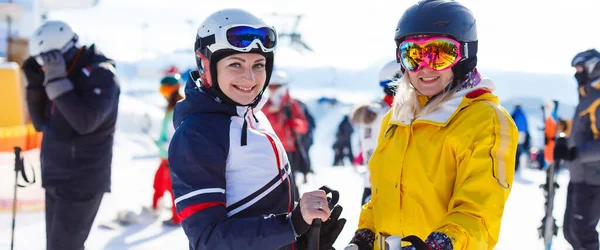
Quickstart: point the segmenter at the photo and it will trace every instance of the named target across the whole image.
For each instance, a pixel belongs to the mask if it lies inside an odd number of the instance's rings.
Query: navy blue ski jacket
[[[569,138],[569,143],[570,147],[576,147],[577,151],[576,159],[567,163],[570,174],[570,182],[575,183],[585,183],[589,185],[600,186],[600,92],[600,79],[579,88],[579,101],[573,118],[571,134]]]
[[[34,64],[37,66],[24,68],[28,80],[28,84],[26,88],[26,99],[30,116],[34,127],[39,131],[43,131],[43,136],[40,155],[42,178],[42,187],[47,188],[64,188],[90,192],[110,192],[114,134],[116,127],[120,89],[119,81],[115,74],[115,62],[106,57],[93,45],[89,47],[82,47],[78,55],[69,68],[68,79],[73,84],[73,89],[60,94],[51,101],[46,92],[48,87],[42,86],[43,72],[33,58],[28,59],[28,65]],[[25,68],[36,68],[35,73]]]
[[[189,240],[189,248],[195,250],[262,249],[266,250],[291,249],[297,237],[290,219],[290,213],[294,206],[296,198],[292,195],[293,182],[287,157],[282,145],[264,114],[260,111],[264,101],[254,109],[226,104],[196,85],[197,72],[193,72],[187,82],[185,89],[186,98],[176,105],[174,113],[174,125],[176,129],[169,148],[169,160],[177,213],[182,219],[182,226]]]

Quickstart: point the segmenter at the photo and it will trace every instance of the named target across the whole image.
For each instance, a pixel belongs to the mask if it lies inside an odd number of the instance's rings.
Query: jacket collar
[[[476,83],[472,83],[461,85],[460,90],[453,94],[452,98],[441,105],[439,109],[433,112],[423,115],[417,114],[415,119],[414,115],[407,117],[407,121],[400,121],[397,117],[395,120],[393,116],[389,123],[403,126],[410,124],[408,121],[413,121],[413,123],[426,123],[443,127],[447,126],[455,115],[462,109],[477,101],[484,100],[491,101],[498,104],[499,102],[497,96],[491,93],[496,89],[495,83],[491,80],[487,78],[484,78]],[[418,98],[422,105],[429,100],[427,98],[421,98]]]

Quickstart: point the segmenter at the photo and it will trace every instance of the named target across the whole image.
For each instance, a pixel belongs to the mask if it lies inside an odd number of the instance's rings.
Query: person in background
[[[352,149],[351,141],[351,137],[354,131],[354,129],[350,120],[349,115],[344,115],[338,127],[336,134],[336,139],[332,147],[334,150],[334,159],[333,166],[344,166],[344,159],[348,158],[350,164],[353,164],[354,157]]]
[[[598,232],[596,228],[600,219],[600,119],[596,118],[600,116],[600,89],[600,53],[593,48],[579,53],[573,58],[571,65],[576,70],[575,77],[578,83],[579,101],[571,125],[565,130],[571,132],[567,140],[556,144],[554,150],[554,160],[566,160],[570,175],[567,191],[566,207],[564,216],[563,231],[565,238],[574,249],[580,250],[595,250],[600,249]]]
[[[310,149],[314,142],[314,137],[316,126],[316,122],[307,105],[299,99],[295,99],[295,100],[303,111],[304,115],[306,118],[308,124],[308,128],[305,134],[300,136],[299,145],[305,150],[302,152],[297,150],[298,153],[301,153],[305,152],[305,154],[301,156],[303,160],[302,164],[300,167],[302,173],[306,177],[308,173],[313,173],[311,160],[310,155]],[[303,183],[307,183],[307,178],[304,178]]]
[[[395,59],[385,64],[382,68],[379,75],[379,86],[383,88],[384,95],[383,98],[372,103],[357,106],[351,113],[350,118],[353,125],[358,126],[360,151],[359,156],[360,160],[355,159],[356,164],[361,165],[367,165],[369,160],[374,152],[377,144],[377,137],[384,116],[391,108],[395,89],[392,85],[400,79],[401,75],[401,66]],[[362,205],[366,204],[370,199],[371,193],[370,175],[367,167],[363,174],[364,189],[361,204]]]
[[[175,130],[172,122],[173,118],[174,109],[177,102],[183,99],[183,96],[179,93],[180,85],[179,74],[173,75],[166,76],[161,79],[159,91],[168,103],[165,111],[165,115],[163,119],[159,137],[156,143],[159,149],[159,155],[161,162],[155,174],[153,187],[154,191],[152,203],[152,208],[156,213],[159,208],[158,203],[166,191],[171,194],[172,212],[172,217],[168,220],[164,221],[163,224],[173,226],[177,226],[181,224],[181,220],[177,214],[172,187],[172,182],[170,176],[170,171],[168,159],[168,149]]]
[[[269,96],[263,108],[262,109],[278,137],[282,140],[285,151],[290,162],[293,173],[302,173],[303,177],[303,183],[306,183],[307,177],[309,170],[304,162],[308,162],[308,152],[302,144],[301,138],[308,132],[309,126],[308,122],[301,107],[295,99],[290,94],[289,87],[289,77],[283,70],[275,70],[272,75],[268,88],[269,92]]]
[[[530,140],[530,136],[528,128],[527,118],[521,106],[522,105],[516,105],[511,116],[517,127],[519,132],[519,145],[517,149],[517,153],[515,167],[515,171],[519,170],[520,164],[520,157],[524,152],[529,158]]]
[[[119,81],[115,73],[115,63],[100,52],[95,45],[87,46],[80,46],[78,36],[69,25],[61,21],[52,20],[46,22],[35,31],[29,41],[30,57],[23,63],[23,70],[28,83],[26,87],[26,99],[31,119],[36,130],[43,132],[40,158],[42,173],[42,186],[45,190],[46,248],[50,250],[73,250],[84,249],[84,245],[101,203],[104,193],[110,192],[113,145],[117,118],[120,92]]]

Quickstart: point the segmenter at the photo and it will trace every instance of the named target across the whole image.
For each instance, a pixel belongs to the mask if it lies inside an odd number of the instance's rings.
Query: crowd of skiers
[[[493,81],[482,76],[477,69],[477,29],[474,14],[461,3],[450,0],[424,0],[404,10],[395,30],[396,59],[382,67],[379,85],[384,90],[381,100],[357,107],[340,122],[333,149],[335,153],[333,165],[343,165],[344,159],[360,165],[368,165],[359,224],[350,226],[356,230],[346,249],[389,249],[418,250],[493,249],[498,240],[505,203],[510,193],[521,154],[531,152],[531,139],[527,118],[521,106],[516,106],[511,116],[500,104]],[[311,169],[309,151],[314,139],[315,121],[304,103],[290,95],[289,75],[275,68],[276,30],[256,16],[242,9],[224,9],[209,15],[199,27],[194,45],[197,68],[182,75],[170,71],[160,82],[159,91],[168,103],[157,142],[160,163],[155,175],[152,209],[158,209],[158,201],[166,191],[172,194],[172,216],[165,224],[182,225],[191,249],[306,249],[318,239],[321,249],[331,249],[346,222],[341,216],[342,207],[327,197],[328,189],[300,193],[295,183],[306,182]],[[27,79],[26,98],[31,119],[36,129],[44,133],[41,149],[42,185],[46,191],[46,231],[47,249],[83,249],[104,193],[110,191],[111,161],[120,90],[114,62],[103,55],[93,46],[81,46],[76,33],[64,22],[47,21],[31,37],[30,56],[21,67]],[[563,234],[574,249],[599,249],[596,228],[600,216],[600,99],[600,52],[589,50],[577,54],[572,62],[579,91],[579,101],[572,123],[557,117],[558,101],[543,104],[545,145],[538,164],[542,169],[557,161],[566,161],[570,172]],[[359,154],[354,158],[351,139],[356,130],[359,136]],[[314,234],[309,232],[314,222],[320,220],[321,230]],[[562,132],[569,136],[567,144],[554,139]]]

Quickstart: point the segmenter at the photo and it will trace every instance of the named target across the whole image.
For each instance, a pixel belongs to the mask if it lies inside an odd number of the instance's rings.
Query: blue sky
[[[315,49],[315,53],[302,55],[284,46],[278,51],[277,60],[279,65],[300,67],[329,66],[341,68],[364,68],[394,58],[394,46],[393,37],[396,24],[404,10],[413,2],[404,0],[388,1],[380,0],[358,1],[326,0],[249,0],[210,1],[188,0],[101,0],[96,7],[84,10],[68,10],[54,11],[49,14],[49,19],[61,19],[70,23],[86,43],[95,42],[105,53],[118,60],[129,61],[156,56],[157,53],[168,53],[178,49],[191,48],[196,28],[207,15],[219,9],[230,7],[244,8],[260,16],[277,27],[280,32],[288,31],[294,20],[267,15],[272,12],[305,14],[299,27],[304,39]],[[600,7],[600,1],[592,0],[551,1],[533,0],[462,0],[464,4],[472,9],[478,21],[480,67],[512,71],[555,73],[571,73],[570,60],[579,51],[598,46],[600,41],[597,12]],[[142,28],[145,23],[149,24],[146,29]]]

